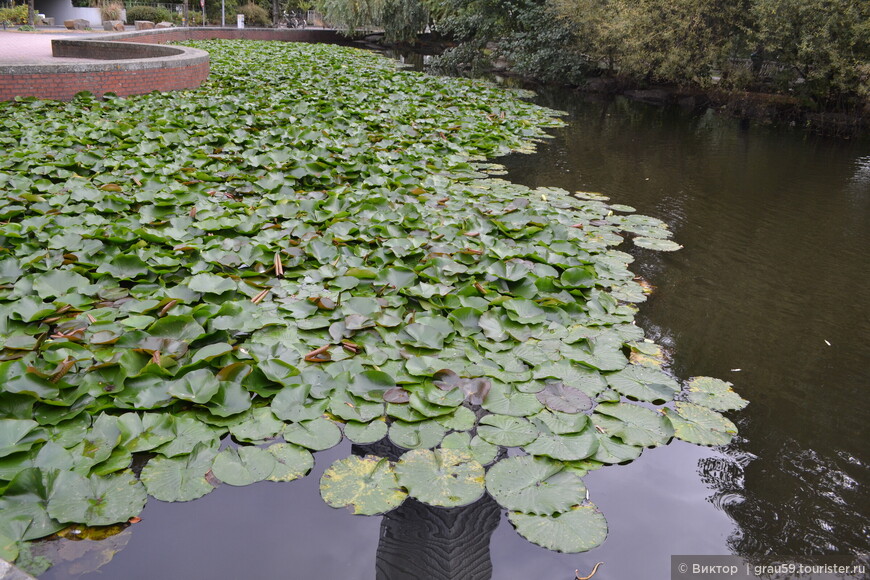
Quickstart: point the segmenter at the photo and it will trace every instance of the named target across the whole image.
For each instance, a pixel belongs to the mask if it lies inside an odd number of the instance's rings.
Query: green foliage
[[[27,4],[22,4],[17,6],[13,6],[8,8],[0,8],[0,22],[7,22],[14,25],[23,24],[27,24],[28,20],[28,8]]]
[[[127,9],[126,16],[126,20],[127,24],[133,24],[137,20],[141,21],[164,22],[172,22],[173,18],[173,13],[164,8],[148,6],[132,6]]]
[[[318,0],[316,6],[327,22],[351,36],[373,32],[383,31],[387,42],[414,42],[418,34],[424,30],[429,20],[429,13],[422,0]]]
[[[256,4],[249,2],[249,3],[242,5],[237,8],[237,13],[245,16],[245,27],[267,27],[271,25],[272,21],[270,13],[262,7]]]
[[[575,551],[593,548],[607,535],[604,517],[586,499],[581,472],[590,465],[625,463],[674,436],[703,444],[725,445],[737,429],[713,409],[682,401],[687,396],[709,407],[735,408],[729,387],[704,381],[688,394],[666,373],[629,364],[624,352],[644,336],[633,320],[643,294],[627,267],[633,257],[615,249],[631,234],[665,242],[671,234],[658,219],[617,215],[632,208],[551,188],[531,189],[493,177],[486,157],[533,150],[547,127],[558,127],[557,115],[480,81],[438,78],[406,71],[378,55],[339,46],[217,41],[190,43],[211,53],[210,81],[199,90],[98,100],[86,94],[69,103],[24,100],[0,104],[0,147],[15,148],[16,156],[0,157],[0,242],[0,551],[10,557],[27,553],[25,542],[54,533],[66,523],[106,525],[137,515],[149,495],[165,501],[192,501],[220,485],[293,480],[310,472],[314,453],[338,445],[344,437],[367,443],[385,437],[407,451],[394,463],[380,457],[337,461],[320,482],[325,501],[363,513],[382,513],[409,497],[436,506],[461,506],[480,497],[488,485],[504,503],[520,534],[551,549]],[[620,401],[619,393],[647,401],[680,400],[665,415]],[[505,460],[508,447],[520,448],[529,458]]]
[[[781,90],[793,88],[804,94],[822,100],[853,96],[870,98],[870,3],[863,0],[755,0],[752,7],[753,35],[765,59],[776,61],[781,67],[775,79]]]

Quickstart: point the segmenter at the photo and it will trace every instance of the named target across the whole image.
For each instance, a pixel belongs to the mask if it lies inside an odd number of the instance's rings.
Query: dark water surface
[[[567,111],[569,124],[533,156],[514,155],[505,160],[512,180],[531,185],[599,192],[668,223],[685,249],[672,254],[631,250],[639,260],[632,267],[658,288],[641,310],[637,323],[672,353],[671,370],[681,378],[704,374],[730,380],[751,405],[729,417],[740,427],[740,437],[725,449],[704,448],[678,442],[646,452],[632,464],[606,468],[586,476],[590,497],[605,513],[611,530],[605,545],[585,554],[563,555],[540,549],[519,537],[505,520],[481,505],[477,512],[429,514],[419,506],[390,518],[356,517],[324,505],[316,488],[321,472],[335,459],[348,455],[349,445],[319,454],[313,474],[290,484],[263,483],[239,489],[224,485],[206,497],[186,504],[166,504],[150,499],[141,521],[107,543],[62,541],[58,552],[70,561],[49,571],[42,578],[167,579],[288,579],[395,580],[451,577],[463,580],[572,580],[576,568],[585,576],[601,560],[595,580],[669,580],[671,554],[812,555],[870,552],[870,457],[868,391],[870,387],[870,144],[825,140],[796,132],[751,128],[711,115],[698,117],[618,100],[610,103],[585,102],[563,91],[541,96],[540,103]]]

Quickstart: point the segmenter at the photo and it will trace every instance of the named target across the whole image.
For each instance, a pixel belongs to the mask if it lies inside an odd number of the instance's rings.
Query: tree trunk
[[[183,18],[184,26],[190,26],[189,19],[189,0],[184,0],[183,5]]]
[[[278,0],[272,0],[272,7],[273,27],[278,27],[279,21],[279,5]]]
[[[35,26],[35,11],[34,0],[28,0],[28,24],[31,26]]]

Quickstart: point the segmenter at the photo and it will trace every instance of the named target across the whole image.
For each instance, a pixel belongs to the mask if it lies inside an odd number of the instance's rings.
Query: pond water
[[[359,517],[325,506],[316,489],[321,472],[334,460],[350,453],[347,445],[317,455],[314,473],[291,484],[262,483],[239,489],[225,485],[198,501],[170,505],[150,499],[139,523],[107,541],[52,542],[63,562],[41,578],[213,579],[261,578],[369,580],[432,579],[568,580],[603,561],[595,580],[668,580],[671,554],[812,555],[867,552],[870,545],[868,426],[870,422],[868,354],[870,295],[870,143],[827,140],[790,131],[751,127],[711,114],[698,116],[618,100],[598,103],[558,90],[540,96],[540,103],[567,111],[569,124],[533,156],[517,155],[505,159],[512,180],[527,184],[597,192],[668,222],[684,249],[672,254],[635,250],[635,270],[658,288],[636,319],[650,337],[669,349],[673,373],[682,378],[703,374],[731,381],[751,405],[729,416],[740,428],[740,437],[725,449],[704,448],[678,442],[645,453],[632,464],[607,468],[587,475],[590,497],[607,516],[611,534],[602,546],[585,554],[563,555],[538,548],[518,536],[503,517],[484,502],[466,510],[430,510],[414,505],[387,518]]]

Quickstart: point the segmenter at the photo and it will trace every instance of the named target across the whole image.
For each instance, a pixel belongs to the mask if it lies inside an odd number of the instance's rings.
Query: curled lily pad
[[[574,506],[580,505],[586,498],[586,487],[579,475],[569,471],[564,471],[561,463],[548,459],[529,456],[517,456],[500,460],[489,469],[486,476],[486,489],[498,503],[509,510],[541,515],[565,512]]]
[[[349,507],[354,514],[373,515],[387,512],[397,507],[403,503],[408,494],[399,484],[392,463],[387,459],[370,455],[363,457],[353,456],[334,462],[324,473],[320,481],[320,493],[326,503],[335,508]]]
[[[676,437],[685,441],[701,445],[715,446],[726,445],[731,441],[733,435],[737,433],[737,428],[732,422],[717,412],[695,404],[677,402],[674,409],[665,409],[664,413],[673,425]]]
[[[531,542],[551,550],[568,553],[576,553],[588,551],[602,544],[606,538],[608,531],[606,520],[601,512],[592,503],[575,507],[566,512],[553,515],[537,515],[518,512],[508,512],[508,518],[519,534]]]
[[[399,483],[408,490],[409,495],[422,502],[430,505],[444,507],[456,507],[472,503],[484,494],[484,467],[469,455],[461,451],[449,449],[437,449],[433,451],[425,449],[419,449],[404,453],[395,468]]]
[[[732,388],[732,383],[710,377],[694,377],[688,381],[688,390],[687,399],[691,402],[717,411],[738,410],[743,408],[749,403],[737,394]]]

